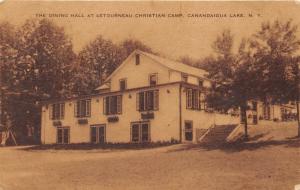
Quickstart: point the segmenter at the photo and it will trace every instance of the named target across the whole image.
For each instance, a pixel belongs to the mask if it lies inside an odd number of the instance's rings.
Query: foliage
[[[256,70],[258,74],[257,78],[264,82],[259,83],[259,90],[264,97],[260,97],[266,101],[270,101],[273,103],[285,103],[288,101],[297,99],[297,88],[298,82],[297,76],[298,58],[297,54],[300,46],[300,41],[297,37],[297,26],[292,24],[291,20],[284,22],[277,21],[273,22],[275,23],[266,22],[261,25],[261,30],[254,34],[250,42],[250,48],[256,61],[255,64]]]
[[[0,27],[1,33],[1,52],[0,56],[1,62],[1,110],[3,118],[1,123],[5,125],[5,119],[8,115],[11,118],[14,131],[19,138],[19,142],[23,140],[22,137],[26,137],[28,128],[34,127],[35,134],[38,138],[39,133],[40,119],[40,101],[50,98],[58,98],[70,95],[69,85],[71,80],[70,68],[75,57],[70,39],[65,34],[63,28],[58,27],[48,20],[43,19],[38,21],[28,20],[24,25],[17,29],[15,29],[3,22]]]
[[[98,36],[96,39],[83,48],[83,50],[79,52],[76,66],[74,69],[74,81],[76,81],[73,87],[73,92],[78,95],[83,94],[88,94],[93,93],[94,89],[101,85],[110,74],[135,50],[138,49],[146,52],[153,53],[150,47],[144,45],[141,41],[130,39],[125,40],[118,45],[114,44],[111,40],[105,40],[102,36]]]

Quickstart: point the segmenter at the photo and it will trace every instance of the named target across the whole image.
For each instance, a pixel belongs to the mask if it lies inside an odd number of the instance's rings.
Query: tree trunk
[[[244,139],[248,139],[248,131],[247,116],[247,105],[243,105],[242,107],[241,105],[241,112],[242,116],[244,119],[243,123],[244,121]]]
[[[299,110],[300,112],[300,108],[299,105],[300,107],[299,102],[299,98],[296,104],[297,110],[297,114],[298,128],[298,137],[300,137],[300,115]]]
[[[244,133],[245,131],[244,138],[247,139],[248,139],[248,131],[247,116],[247,110],[248,109],[244,108],[243,112],[245,120],[244,121],[244,131],[245,129]]]

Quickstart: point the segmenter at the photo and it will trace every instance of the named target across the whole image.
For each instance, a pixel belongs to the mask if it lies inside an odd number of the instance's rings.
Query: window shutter
[[[120,95],[118,96],[117,97],[117,113],[120,114],[122,113],[122,96]]]
[[[198,90],[194,90],[194,103],[193,107],[198,110],[199,108],[199,91]]]
[[[199,95],[198,93],[199,97],[199,110],[201,110],[202,105],[201,107],[202,101],[202,94],[199,90]]]
[[[139,111],[140,111],[140,93],[136,93],[136,110]]]
[[[81,108],[80,103],[82,101],[78,101],[76,102],[75,103],[75,107],[74,105],[75,109],[74,108],[75,111],[75,117],[80,117],[80,106]]]
[[[50,104],[49,107],[49,119],[53,119],[53,104]]]
[[[146,90],[146,92],[144,92],[144,109],[142,110],[148,110],[149,108],[149,94]]]
[[[158,110],[159,108],[159,90],[155,90],[154,93],[154,110]]]
[[[104,97],[103,100],[103,114],[106,115],[107,115],[106,104],[106,97]]]
[[[74,116],[77,117],[77,102],[74,102]]]
[[[187,89],[186,94],[186,107],[189,109],[193,108],[192,107],[192,89]]]
[[[88,117],[90,117],[91,113],[91,100],[87,100],[85,101],[86,103],[86,111],[85,115]]]
[[[61,115],[61,119],[65,118],[64,117],[65,108],[65,104],[63,102],[61,105],[61,111],[60,109]]]
[[[201,109],[205,109],[205,95],[206,94],[202,93],[201,92],[200,97]]]

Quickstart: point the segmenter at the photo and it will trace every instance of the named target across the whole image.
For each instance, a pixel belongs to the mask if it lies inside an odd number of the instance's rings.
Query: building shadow
[[[284,140],[275,140],[255,141],[265,135],[261,134],[256,136],[255,136],[250,139],[246,140],[239,140],[234,142],[228,143],[225,142],[221,143],[214,143],[216,144],[211,143],[207,144],[201,143],[203,144],[184,144],[181,146],[167,151],[167,153],[182,151],[198,150],[199,151],[209,151],[218,150],[222,151],[226,153],[234,153],[243,151],[247,150],[248,151],[254,151],[260,149],[262,149],[275,146],[282,146],[285,148],[300,148],[300,138],[296,137],[283,139]]]
[[[103,150],[135,150],[150,149],[174,145],[176,143],[164,142],[159,142],[157,143],[115,143],[95,144],[88,143],[68,144],[54,144],[38,145],[21,148],[21,150],[29,151],[48,150],[98,150],[96,149]]]

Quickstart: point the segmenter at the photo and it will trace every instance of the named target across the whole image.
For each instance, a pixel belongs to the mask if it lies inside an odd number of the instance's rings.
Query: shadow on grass
[[[108,150],[132,150],[147,149],[156,148],[160,147],[173,145],[177,143],[163,142],[159,142],[157,143],[118,143],[92,144],[88,143],[72,144],[54,144],[42,145],[38,145],[22,148],[22,150],[30,151],[37,150],[93,150],[97,149]]]
[[[223,151],[227,153],[234,153],[244,151],[244,150],[251,151],[262,149],[274,146],[282,146],[285,148],[300,148],[300,138],[295,137],[293,138],[289,138],[282,140],[271,140],[255,142],[250,142],[254,139],[258,139],[260,137],[256,136],[252,138],[247,140],[240,140],[235,142],[229,143],[223,142],[225,143],[205,144],[188,144],[182,145],[182,146],[175,149],[169,150],[168,152],[186,151],[191,150],[203,150],[207,151],[218,150]]]

